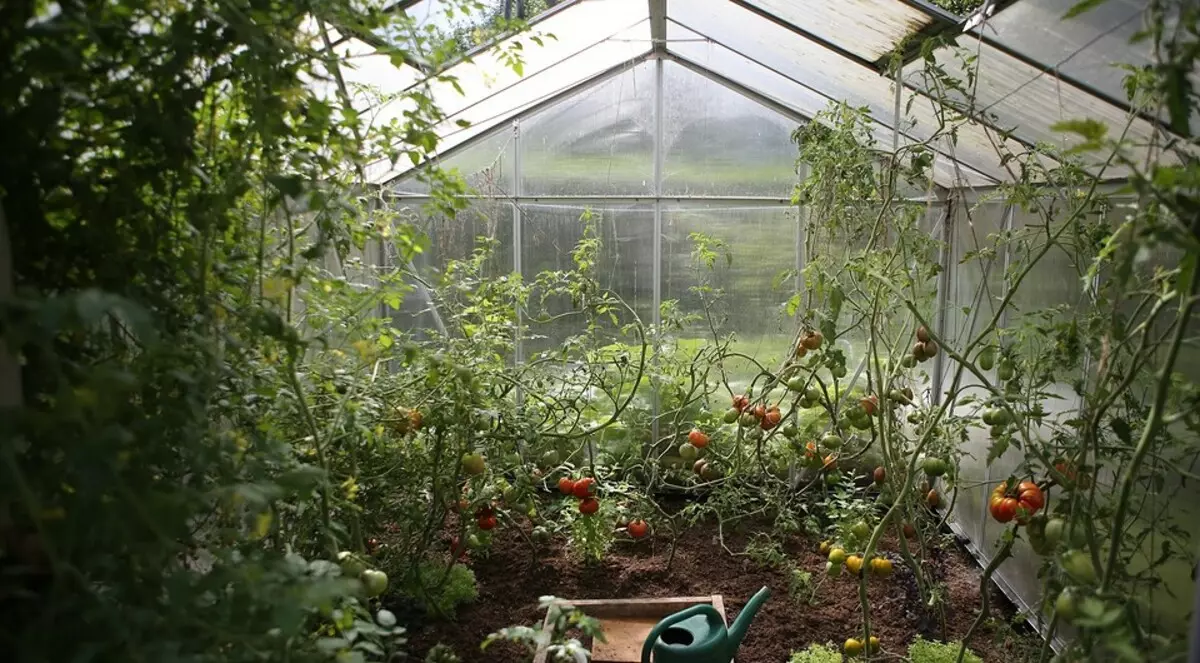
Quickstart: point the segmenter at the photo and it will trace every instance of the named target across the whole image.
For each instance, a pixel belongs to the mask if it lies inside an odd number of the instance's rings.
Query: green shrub
[[[961,642],[944,643],[925,640],[918,636],[909,647],[908,656],[912,663],[955,663],[958,659],[958,654],[961,647]],[[963,659],[963,663],[983,663],[981,658],[968,649]]]
[[[477,584],[475,575],[471,569],[459,563],[450,568],[448,575],[445,567],[440,564],[432,562],[426,562],[421,564],[418,574],[419,587],[416,583],[409,583],[404,589],[404,593],[422,605],[427,613],[435,617],[454,618],[459,607],[474,601],[477,597]]]
[[[831,644],[816,644],[814,643],[802,651],[792,653],[788,663],[842,663],[842,655],[838,649]]]

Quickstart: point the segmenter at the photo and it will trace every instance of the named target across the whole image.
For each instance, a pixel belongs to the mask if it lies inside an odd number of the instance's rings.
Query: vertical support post
[[[797,218],[795,240],[795,259],[794,263],[796,274],[794,280],[794,289],[798,294],[803,288],[804,284],[802,272],[805,267],[806,243],[806,228],[808,216],[808,207],[797,202],[796,207]],[[806,164],[801,163],[797,169],[797,174],[801,182],[807,179],[808,169]]]
[[[512,122],[513,175],[514,179],[512,187],[514,192],[513,213],[513,271],[519,277],[523,277],[523,242],[522,213],[519,201],[522,191],[522,166],[520,120],[518,119]],[[516,329],[514,341],[514,365],[521,365],[525,361],[523,343],[523,312],[518,304],[515,311],[516,323]],[[519,388],[516,394],[521,397]]]
[[[659,56],[655,61],[654,114],[655,118],[653,178],[654,209],[653,232],[653,334],[658,335],[661,325],[662,282],[663,278],[663,217],[664,213],[662,197],[663,188],[664,138],[665,133],[664,90],[664,60]],[[654,387],[652,402],[652,439],[656,444],[660,437],[659,411],[660,407],[658,388]]]
[[[19,407],[22,402],[21,373],[16,357],[10,353],[3,340],[0,338],[0,410]],[[3,206],[0,203],[0,304],[4,303],[14,295],[14,268],[12,258],[11,242]]]
[[[947,338],[947,310],[949,305],[952,282],[951,272],[953,259],[954,233],[953,215],[956,198],[948,197],[942,200],[942,209],[939,217],[941,246],[939,250],[938,262],[941,267],[937,285],[935,317],[935,326],[938,336],[943,339]],[[939,405],[944,397],[943,391],[946,368],[946,352],[942,351],[935,357],[934,374],[931,385],[933,398],[930,400],[933,405]],[[936,232],[939,229],[935,226],[932,230]]]

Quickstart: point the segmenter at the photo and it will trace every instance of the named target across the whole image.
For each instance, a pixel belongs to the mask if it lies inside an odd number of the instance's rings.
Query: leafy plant
[[[963,647],[961,642],[945,643],[926,640],[918,635],[910,645],[908,652],[908,659],[913,663],[982,663],[982,659],[968,649],[960,659],[960,651]]]
[[[793,652],[788,660],[788,663],[842,663],[843,659],[842,654],[836,647],[831,644],[821,644],[815,643],[810,645],[802,651]]]
[[[482,645],[483,649],[498,641],[508,641],[523,645],[532,654],[543,648],[547,653],[549,661],[572,661],[578,663],[586,662],[590,657],[590,653],[577,638],[566,636],[570,632],[576,630],[585,637],[591,637],[601,642],[605,641],[599,622],[569,604],[558,602],[554,597],[546,596],[539,599],[539,607],[547,612],[550,628],[546,629],[544,623],[531,627],[520,626],[505,628],[488,636]]]

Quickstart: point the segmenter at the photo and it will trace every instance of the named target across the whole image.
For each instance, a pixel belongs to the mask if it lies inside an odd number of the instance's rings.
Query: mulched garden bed
[[[538,608],[539,597],[548,595],[577,599],[659,597],[722,594],[729,620],[735,618],[746,601],[765,584],[773,593],[757,616],[736,656],[737,663],[786,663],[790,653],[814,642],[841,644],[860,625],[857,579],[848,574],[826,580],[818,591],[815,605],[789,598],[787,572],[761,566],[745,556],[733,556],[723,550],[715,527],[698,527],[682,534],[670,572],[666,568],[670,540],[651,537],[639,541],[621,540],[601,563],[588,565],[575,558],[562,540],[549,543],[535,561],[524,539],[511,530],[498,529],[490,556],[469,561],[478,581],[479,599],[460,609],[456,620],[410,624],[410,653],[419,660],[434,643],[449,644],[464,662],[518,663],[529,659],[524,650],[504,642],[480,652],[480,644],[489,634],[505,626],[539,624],[545,615]],[[897,541],[888,538],[881,548],[896,560],[894,575],[887,579],[873,579],[869,586],[872,614],[872,635],[877,635],[888,658],[905,655],[908,643],[919,633],[928,639],[940,639],[940,628],[920,607],[914,579],[895,553]],[[955,546],[933,552],[932,569],[948,590],[947,629],[951,640],[961,638],[978,613],[980,568],[963,548]],[[978,632],[969,646],[988,663],[1023,659],[1039,643],[1033,637],[989,625]],[[817,542],[795,537],[784,543],[791,560],[812,575],[814,583],[824,576],[825,557],[818,552]],[[1015,609],[993,585],[991,601],[993,618],[1010,622]],[[725,532],[725,544],[734,552],[742,552],[753,528]]]

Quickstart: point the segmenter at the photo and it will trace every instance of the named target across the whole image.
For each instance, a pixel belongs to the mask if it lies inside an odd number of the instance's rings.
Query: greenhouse
[[[219,3],[117,0],[104,3],[17,3],[0,18],[0,584],[4,647],[13,662],[139,661],[831,663],[846,661],[1200,661],[1200,321],[1200,6],[1193,0],[234,0]]]

